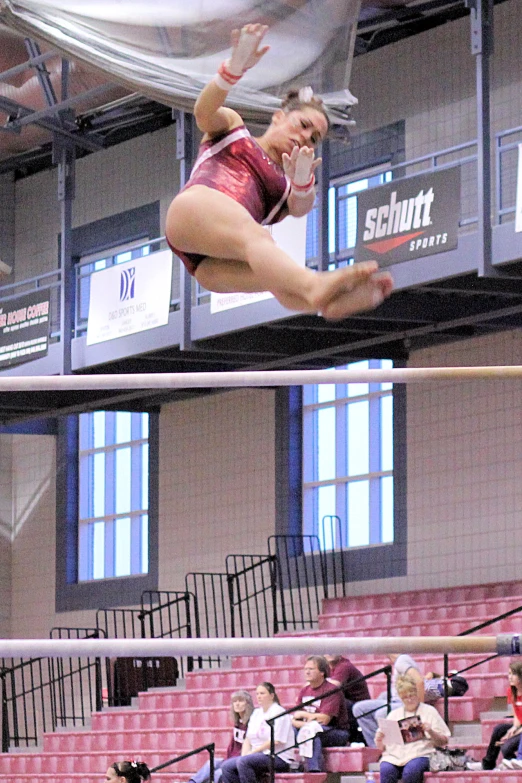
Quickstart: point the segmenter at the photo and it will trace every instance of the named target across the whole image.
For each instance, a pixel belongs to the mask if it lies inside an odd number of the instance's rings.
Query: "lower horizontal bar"
[[[347,637],[288,637],[284,638],[212,639],[117,639],[51,640],[46,639],[14,640],[0,640],[0,658],[21,658],[42,657],[57,658],[80,657],[127,657],[241,655],[337,654],[440,653],[467,653],[513,655],[520,655],[520,634],[506,634],[501,636],[384,637],[353,638]]]

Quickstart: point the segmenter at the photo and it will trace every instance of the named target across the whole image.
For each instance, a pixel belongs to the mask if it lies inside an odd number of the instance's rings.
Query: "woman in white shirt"
[[[403,706],[392,710],[386,718],[390,721],[398,721],[405,744],[386,742],[384,732],[380,727],[375,736],[376,747],[383,751],[380,766],[380,783],[396,783],[400,780],[404,783],[423,783],[425,772],[429,770],[431,753],[438,747],[445,747],[451,732],[435,708],[420,702],[416,682],[406,675],[396,678],[396,689]]]
[[[260,775],[270,771],[270,727],[266,721],[284,712],[284,708],[280,704],[274,687],[271,683],[265,682],[256,687],[256,696],[259,707],[254,710],[250,718],[240,757],[231,758],[224,762],[221,768],[222,777],[220,783],[257,783]],[[288,772],[290,762],[294,757],[294,734],[289,714],[283,716],[274,722],[274,734],[276,755],[274,759],[275,772]]]

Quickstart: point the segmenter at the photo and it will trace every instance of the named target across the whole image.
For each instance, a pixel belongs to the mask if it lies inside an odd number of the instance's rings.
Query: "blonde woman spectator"
[[[375,734],[375,746],[383,751],[380,766],[380,783],[396,783],[401,780],[405,783],[423,783],[424,773],[429,770],[430,756],[437,747],[445,747],[451,732],[435,708],[420,701],[417,682],[408,676],[399,676],[395,684],[402,706],[392,710],[386,718],[390,721],[398,721],[404,744],[386,742],[385,733],[380,727]]]

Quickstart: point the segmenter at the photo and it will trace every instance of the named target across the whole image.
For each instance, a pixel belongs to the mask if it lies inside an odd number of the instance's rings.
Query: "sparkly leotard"
[[[266,225],[277,222],[282,215],[290,189],[290,182],[279,165],[270,159],[244,126],[241,126],[204,142],[201,146],[194,166],[189,179],[182,191],[195,185],[203,185],[221,192],[243,205],[257,222]],[[191,274],[194,274],[196,267],[206,256],[192,253],[186,253],[170,245],[172,250],[179,256]]]

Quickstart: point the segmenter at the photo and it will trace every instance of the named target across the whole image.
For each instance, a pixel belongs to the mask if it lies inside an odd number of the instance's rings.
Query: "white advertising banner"
[[[297,218],[289,216],[281,222],[267,227],[278,246],[299,264],[305,267],[306,255],[306,236],[307,216]],[[270,292],[261,292],[259,293],[211,293],[211,314],[215,313],[274,297]]]
[[[517,175],[516,198],[515,230],[518,233],[522,232],[522,144],[518,144],[518,164]]]
[[[87,336],[87,345],[92,345],[168,324],[171,294],[172,266],[172,252],[168,249],[93,273],[90,279],[90,297]]]

